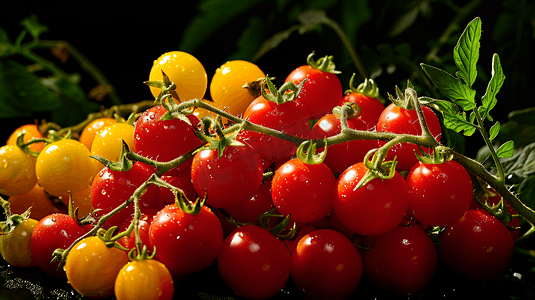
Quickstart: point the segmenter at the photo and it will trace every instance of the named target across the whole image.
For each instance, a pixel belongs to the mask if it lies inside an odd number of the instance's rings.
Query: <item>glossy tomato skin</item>
[[[53,251],[59,248],[65,249],[71,245],[76,239],[83,235],[91,229],[90,224],[82,227],[72,218],[69,215],[61,213],[54,213],[43,218],[37,223],[32,233],[31,240],[31,252],[39,267],[49,275],[62,278],[66,276],[65,271],[61,269],[57,269],[59,262],[51,262]]]
[[[441,242],[437,249],[441,262],[459,275],[468,279],[481,281],[497,279],[503,275],[508,269],[512,261],[514,253],[514,241],[507,229],[499,220],[486,211],[481,209],[469,209],[462,218],[447,228],[445,233],[440,238]]]
[[[436,270],[438,262],[438,257],[434,242],[421,227],[417,225],[411,226],[398,226],[392,230],[382,235],[373,237],[365,238],[365,244],[370,246],[370,250],[365,250],[361,253],[364,267],[364,274],[371,282],[380,288],[386,290],[401,294],[414,294],[423,289],[432,278]]]
[[[243,86],[248,83],[253,82],[265,77],[264,72],[256,65],[250,62],[242,60],[233,60],[225,63],[216,70],[210,84],[210,92],[213,103],[219,109],[226,109],[227,112],[236,116],[243,115],[249,104],[254,100],[254,96]]]
[[[80,134],[79,141],[83,143],[91,151],[91,146],[94,139],[98,132],[107,126],[118,122],[113,118],[102,117],[104,118],[98,118],[92,121],[86,125]]]
[[[409,190],[409,213],[420,222],[429,226],[438,226],[445,227],[450,225],[461,218],[469,207],[472,201],[473,193],[472,182],[468,173],[460,164],[453,160],[438,164],[428,164],[421,162],[416,163],[408,174],[406,179]]]
[[[174,186],[183,190],[188,200],[193,201],[197,198],[197,194],[193,185],[191,178],[191,174],[185,174],[181,176],[176,176],[162,175],[160,178],[164,181]],[[162,208],[169,204],[173,204],[175,201],[175,196],[173,192],[169,189],[165,187],[160,187],[160,193],[159,202],[157,206],[161,209]]]
[[[403,219],[407,210],[409,198],[407,185],[404,179],[400,174],[396,172],[393,178],[386,180],[375,178],[360,188],[356,189],[357,184],[364,175],[368,169],[363,163],[357,163],[344,171],[338,179],[335,191],[333,202],[334,211],[339,219],[347,228],[356,233],[361,235],[368,236],[381,235],[395,228]]]
[[[161,105],[147,109],[137,120],[134,126],[134,147],[136,153],[147,158],[163,162],[170,161],[180,156],[202,144],[201,140],[195,135],[193,126],[199,123],[199,119],[192,114],[188,115],[191,125],[179,119],[160,121],[160,118],[168,111]],[[190,160],[167,172],[165,175],[180,176],[188,173],[191,165],[191,160]]]
[[[27,210],[31,205],[31,217],[38,221],[42,218],[50,214],[54,213],[59,212],[59,209],[54,206],[47,196],[43,189],[37,184],[31,189],[31,190],[23,194],[19,194],[11,197],[9,197],[10,209],[13,214],[21,214]]]
[[[337,144],[329,145],[327,149],[327,155],[323,163],[327,165],[334,173],[341,173],[347,168],[355,163],[362,162],[367,152],[372,149],[379,148],[380,146],[379,141],[373,140],[355,140]],[[341,133],[341,124],[340,117],[335,114],[328,114],[317,121],[311,129],[311,138],[316,139],[322,139],[325,137],[330,137]],[[369,125],[359,118],[352,118],[347,119],[349,128],[364,131],[369,130]],[[317,150],[319,151],[323,151],[324,147]]]
[[[123,140],[128,147],[129,151],[134,151],[134,129],[133,125],[126,123],[112,123],[101,128],[97,134],[96,133],[91,144],[91,155],[101,157],[111,161],[119,161],[123,146]],[[99,171],[105,166],[102,163],[95,159],[91,159],[95,169]]]
[[[422,135],[421,126],[418,119],[416,110],[409,110],[399,107],[392,103],[385,108],[381,114],[378,121],[376,130],[379,132],[390,132],[400,134]],[[417,145],[408,143],[401,143],[392,147],[388,153],[387,160],[392,160],[396,155],[398,162],[396,168],[399,171],[409,171],[418,161],[413,151],[418,149]],[[424,117],[431,133],[440,143],[442,133],[440,122],[438,118],[430,108],[423,106],[422,108]],[[431,150],[423,148],[427,153]]]
[[[6,235],[0,235],[0,253],[6,262],[11,265],[17,267],[32,267],[37,266],[37,262],[34,257],[31,250],[31,238],[33,230],[39,221],[37,220],[30,218],[23,221],[16,227],[14,231]]]
[[[258,156],[251,147],[246,144],[243,146],[234,146],[226,147],[221,157],[218,158],[218,151],[214,149],[203,150],[196,153],[192,161],[191,176],[195,190],[200,197],[207,195],[207,203],[213,207],[220,208],[226,208],[236,206],[244,203],[250,199],[261,185],[263,176],[262,164]]]
[[[200,271],[210,265],[217,256],[223,243],[223,233],[219,219],[216,216],[207,206],[203,206],[201,212],[197,215],[191,215],[184,212],[174,204],[166,206],[155,215],[149,228],[149,238],[151,245],[157,248],[155,259],[165,264],[173,276],[180,278],[188,274]]]
[[[28,143],[30,141],[34,139],[42,138],[43,137],[36,124],[26,124],[21,126],[11,133],[5,145],[17,145],[17,140],[20,135],[24,134],[24,140],[23,138],[24,143]],[[38,143],[34,143],[29,146],[30,151],[39,152],[44,148],[45,144],[43,141]]]
[[[251,199],[240,205],[228,208],[226,210],[231,216],[235,221],[242,222],[248,222],[256,224],[258,216],[269,211],[275,207],[272,200],[271,189],[271,185],[272,181],[268,179],[261,185]]]
[[[176,87],[175,91],[180,99],[180,100],[185,101],[196,98],[201,99],[205,94],[207,87],[207,74],[202,64],[197,58],[190,54],[182,51],[171,51],[163,54],[154,62],[149,75],[149,81],[158,81],[163,83],[163,79],[162,70],[168,76],[171,81],[175,83]],[[156,98],[162,90],[156,87],[150,87],[152,95]]]
[[[267,299],[274,296],[285,286],[290,274],[290,262],[291,258],[290,253],[284,244],[273,235],[262,227],[254,225],[246,225],[238,228],[226,238],[217,259],[218,270],[223,280],[232,290],[236,295],[250,299]]]
[[[170,300],[173,298],[174,290],[173,280],[172,276],[163,263],[153,259],[135,260],[124,265],[117,276],[115,283],[114,293],[117,300]]]
[[[8,196],[13,196],[26,193],[32,189],[38,181],[36,174],[36,159],[22,151],[22,149],[15,145],[5,145],[0,148],[0,163],[2,167],[0,169],[0,194]]]
[[[139,220],[139,233],[142,245],[146,246],[148,252],[152,254],[153,248],[150,242],[149,234],[149,230],[154,214],[147,214],[143,213]],[[132,230],[131,234],[122,238],[118,241],[122,246],[128,249],[131,249],[137,246],[136,245],[135,230]],[[123,230],[126,230],[130,224],[131,221],[126,223],[122,226]]]
[[[332,204],[333,190],[336,183],[336,179],[330,169],[324,163],[314,164],[306,164],[296,157],[281,165],[276,171],[272,180],[272,196],[273,202],[279,212],[284,215],[290,214],[290,218],[294,221],[298,222],[307,223],[317,221],[327,216],[332,209]]]
[[[379,117],[384,109],[384,105],[376,98],[371,97],[360,93],[351,92],[346,94],[342,99],[341,103],[352,102],[358,104],[361,112],[358,118],[365,122],[367,124],[369,129],[373,129],[376,127]]]
[[[341,83],[336,74],[331,73],[316,69],[308,65],[304,65],[293,70],[287,77],[285,82],[292,82],[298,85],[305,79],[307,79],[300,93],[295,101],[304,105],[309,114],[310,119],[318,119],[332,112],[333,107],[340,105],[340,100],[343,94],[343,91]]]
[[[292,255],[291,262],[291,276],[297,287],[304,291],[307,297],[315,299],[344,299],[350,296],[357,287],[362,276],[363,270],[362,259],[355,245],[345,236],[340,232],[330,229],[319,229],[311,232],[302,237],[297,244],[296,248]]]
[[[251,103],[245,112],[243,118],[253,123],[306,139],[310,138],[309,119],[309,115],[304,106],[295,101],[290,101],[278,105],[275,103],[267,100],[261,95]],[[260,156],[260,158],[270,164],[274,162],[278,164],[282,164],[291,158],[296,147],[294,143],[281,139],[253,131],[243,130],[238,134],[238,140],[249,144]]]
[[[129,199],[137,188],[147,180],[153,173],[151,169],[146,165],[140,162],[135,162],[129,171],[114,171],[106,167],[102,169],[94,180],[91,187],[91,201],[95,209],[102,209],[97,213],[97,217],[105,215]],[[150,185],[140,199],[140,208],[142,212],[146,208],[151,208],[156,206],[159,200],[160,190],[156,185]],[[121,227],[126,221],[131,220],[134,212],[134,205],[131,204],[109,218],[106,222],[106,226],[117,226]]]
[[[127,264],[129,260],[127,252],[123,250],[113,247],[107,247],[102,239],[96,236],[85,238],[77,243],[68,254],[64,267],[67,278],[70,284],[74,289],[85,297],[92,298],[106,298],[111,297],[114,293],[115,280],[123,266]]]

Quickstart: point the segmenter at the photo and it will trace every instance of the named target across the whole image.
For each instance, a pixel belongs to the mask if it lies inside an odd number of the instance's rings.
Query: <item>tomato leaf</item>
[[[492,69],[491,73],[492,75],[485,94],[482,98],[482,105],[479,109],[479,111],[483,121],[486,117],[489,121],[493,121],[489,113],[491,109],[495,106],[497,102],[496,95],[502,86],[505,80],[505,76],[503,72],[498,54],[493,54]]]
[[[30,34],[34,39],[38,39],[40,34],[48,31],[48,27],[44,25],[39,23],[36,16],[32,14],[32,16],[22,19],[20,23]]]
[[[535,141],[515,153],[513,156],[500,159],[501,163],[504,169],[506,175],[512,174],[517,176],[521,178],[527,178],[535,174]]]
[[[454,131],[458,133],[462,131],[465,136],[470,136],[474,133],[477,128],[474,124],[474,120],[471,116],[470,120],[467,120],[466,112],[460,111],[459,107],[455,104],[449,101],[443,100],[439,100],[427,97],[420,97],[419,100],[421,103],[431,107],[440,112],[444,116],[443,122],[446,127],[447,128]]]
[[[476,91],[463,84],[461,80],[452,76],[452,75],[445,71],[429,65],[421,64],[422,68],[436,87],[447,97],[452,100],[455,104],[459,105],[465,111],[473,109],[476,107],[475,100]]]
[[[496,137],[498,134],[500,130],[500,122],[496,122],[490,129],[489,131],[490,137],[490,141],[493,141]]]
[[[469,23],[461,35],[454,49],[454,60],[459,70],[456,75],[465,82],[465,83],[470,89],[477,76],[477,72],[476,65],[479,58],[479,53],[480,45],[479,41],[481,37],[481,21],[479,16]]]
[[[496,153],[499,158],[502,157],[509,157],[513,156],[514,152],[514,141],[510,140],[501,145],[496,152]]]

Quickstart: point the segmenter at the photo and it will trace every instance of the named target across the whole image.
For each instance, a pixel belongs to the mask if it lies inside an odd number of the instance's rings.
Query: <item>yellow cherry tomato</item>
[[[112,296],[114,293],[115,280],[121,269],[129,261],[127,252],[114,247],[107,247],[105,243],[97,236],[94,236],[85,238],[74,245],[72,249],[67,256],[64,268],[68,281],[75,290],[85,297],[92,298],[106,298]]]
[[[20,194],[10,197],[9,198],[11,212],[14,214],[23,214],[31,205],[31,217],[36,220],[39,220],[44,217],[50,214],[55,213],[61,211],[54,206],[47,196],[45,192],[39,184],[35,184],[33,188],[29,191],[23,194]]]
[[[58,197],[64,195],[68,195],[69,192],[75,193],[91,184],[93,178],[99,172],[94,167],[89,151],[81,142],[71,139],[65,139],[48,144],[42,151],[37,158],[35,169],[38,182],[43,189],[50,194]]]
[[[190,54],[182,51],[172,51],[163,54],[156,60],[154,62],[149,75],[149,81],[158,81],[163,83],[162,69],[171,81],[175,83],[176,87],[175,91],[179,97],[181,101],[186,101],[195,98],[201,99],[205,94],[207,87],[207,75],[203,66],[199,60]],[[162,89],[154,87],[150,87],[151,92],[156,99]]]
[[[248,106],[255,99],[247,89],[242,86],[248,83],[253,82],[265,77],[265,75],[261,69],[253,63],[241,60],[233,60],[224,64],[217,69],[212,79],[210,86],[210,94],[215,106],[221,109],[227,107],[226,111],[236,116],[244,113]]]
[[[14,231],[6,235],[0,235],[0,252],[5,261],[9,264],[18,267],[31,267],[38,266],[32,255],[30,243],[33,230],[38,221],[32,218],[28,218],[23,221],[16,227]]]
[[[104,127],[94,138],[91,148],[91,155],[99,156],[112,161],[118,161],[122,150],[122,141],[124,140],[128,146],[130,151],[134,151],[134,126],[127,123],[116,123]],[[99,171],[105,166],[97,160],[92,159],[93,168]]]
[[[158,261],[153,259],[145,260],[134,260],[123,266],[116,279],[115,284],[115,297],[119,300],[170,300],[173,298],[174,288],[172,276],[165,265]]]
[[[18,146],[12,145],[6,145],[1,147],[0,148],[0,194],[8,196],[13,196],[25,193],[32,189],[37,182],[36,171],[36,159],[22,151]]]
[[[38,129],[37,125],[33,124],[25,124],[16,129],[9,137],[6,143],[8,145],[17,145],[17,140],[20,135],[25,134],[23,139],[24,143],[26,143],[34,139],[38,138],[42,138],[42,134]],[[40,152],[45,146],[44,142],[40,142],[29,145],[29,150],[36,152]]]
[[[114,118],[99,118],[90,122],[82,131],[80,135],[79,140],[81,142],[90,150],[91,150],[91,145],[97,133],[106,126],[109,125],[113,124],[117,122]]]

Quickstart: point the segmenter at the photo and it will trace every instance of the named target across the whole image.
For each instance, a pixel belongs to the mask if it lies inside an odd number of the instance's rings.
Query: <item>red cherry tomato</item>
[[[329,229],[322,229],[310,232],[300,239],[295,250],[292,255],[291,264],[291,275],[293,280],[298,287],[305,292],[306,296],[315,299],[344,299],[350,296],[357,287],[362,276],[363,268],[361,257],[355,245],[345,236],[337,231]]]
[[[246,225],[238,228],[230,235],[226,238],[217,259],[218,270],[223,280],[232,290],[237,295],[245,298],[254,299],[266,299],[274,296],[285,286],[290,274],[290,253],[284,244],[268,231],[259,226],[253,225]]]
[[[333,200],[334,210],[337,216],[346,227],[356,233],[366,236],[370,236],[383,234],[395,228],[403,219],[407,210],[409,198],[407,185],[404,178],[400,174],[396,172],[393,178],[386,180],[375,178],[360,188],[356,189],[357,184],[366,173],[367,169],[364,163],[357,163],[344,171],[337,180],[336,194]]]
[[[485,210],[477,209],[469,209],[462,218],[447,228],[445,233],[440,238],[441,242],[438,247],[438,252],[440,260],[453,271],[470,280],[490,280],[499,278],[507,271],[512,261],[514,253],[514,241],[507,229],[500,221]]]
[[[223,232],[219,220],[213,212],[206,206],[202,207],[201,212],[197,215],[193,215],[183,212],[176,204],[171,204],[162,209],[155,215],[149,228],[149,236],[150,244],[156,247],[155,259],[163,263],[173,275],[179,278],[191,273],[198,272],[210,265],[217,256],[223,243]]]
[[[379,118],[376,130],[379,131],[390,132],[400,134],[406,134],[419,135],[422,133],[416,110],[409,110],[399,107],[392,103],[384,109]],[[415,155],[414,151],[418,149],[417,145],[406,143],[401,143],[392,147],[388,153],[387,160],[392,160],[396,155],[398,162],[396,168],[399,171],[409,171],[418,161]],[[442,133],[439,119],[431,109],[426,106],[422,107],[424,117],[430,131],[437,141],[440,141]],[[423,149],[429,152],[429,149]]]
[[[343,103],[348,102],[352,102],[358,104],[360,108],[361,112],[358,118],[365,122],[367,124],[369,129],[375,128],[377,124],[379,117],[384,109],[384,105],[377,99],[360,93],[351,92],[346,94],[343,98],[341,102]]]
[[[362,257],[364,268],[364,274],[371,282],[380,288],[400,294],[414,294],[423,289],[433,276],[437,267],[438,260],[437,253],[434,242],[421,227],[416,225],[404,227],[399,226],[385,234],[375,237],[365,238],[365,244],[370,245],[371,249],[362,252]]]
[[[271,191],[271,180],[266,180],[259,188],[250,200],[240,205],[234,207],[230,207],[225,210],[232,216],[235,221],[242,222],[248,222],[256,224],[258,216],[269,211],[275,207],[272,200]]]
[[[183,190],[187,198],[191,201],[195,201],[197,194],[191,180],[191,174],[186,174],[182,176],[170,176],[164,175],[159,177],[164,181],[170,184]],[[175,201],[175,196],[173,192],[167,188],[163,187],[160,187],[160,196],[158,205],[157,205],[160,209],[164,207],[169,204],[173,204]]]
[[[468,173],[460,164],[455,161],[450,161],[438,164],[426,164],[422,162],[415,164],[408,174],[406,179],[409,190],[409,213],[421,223],[431,226],[438,226],[445,227],[450,225],[461,218],[469,207],[471,203],[473,195],[473,191],[472,182]]]

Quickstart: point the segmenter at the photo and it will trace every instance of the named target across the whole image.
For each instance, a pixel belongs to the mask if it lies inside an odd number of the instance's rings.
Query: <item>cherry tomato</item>
[[[408,188],[404,178],[396,171],[393,178],[385,180],[378,178],[373,179],[360,188],[356,189],[357,184],[363,177],[368,170],[363,163],[357,163],[345,170],[338,179],[333,204],[335,213],[342,223],[349,229],[356,233],[366,236],[381,235],[395,228],[403,219],[407,210],[409,198]]]
[[[114,292],[115,281],[120,271],[129,261],[127,252],[114,247],[108,247],[100,237],[92,236],[84,239],[75,244],[67,256],[64,267],[67,279],[72,287],[78,292],[85,297],[92,298],[106,298],[112,296]]]
[[[0,235],[0,252],[2,256],[7,263],[16,267],[32,267],[37,266],[37,262],[32,254],[31,247],[31,241],[32,233],[38,221],[32,218],[29,218],[24,220],[16,227],[14,231],[6,235]]]
[[[188,200],[193,201],[197,198],[197,194],[193,185],[191,178],[191,174],[187,174],[183,176],[170,176],[164,175],[159,177],[164,181],[170,184],[183,190]],[[175,196],[172,191],[164,187],[160,187],[160,191],[159,204],[157,205],[160,209],[164,207],[169,204],[173,204],[175,201]]]
[[[363,268],[361,256],[355,245],[345,236],[337,231],[329,229],[319,229],[311,232],[302,237],[299,241],[291,259],[291,276],[297,287],[304,291],[307,297],[318,299],[344,299],[350,296],[357,287],[362,276]]]
[[[376,131],[390,132],[400,134],[420,135],[422,133],[416,110],[409,110],[399,107],[392,103],[384,109],[379,118]],[[417,145],[406,143],[401,143],[392,147],[388,153],[387,160],[392,160],[396,155],[398,162],[396,168],[399,171],[409,171],[418,161],[415,155],[414,151],[418,149]],[[431,109],[426,106],[422,107],[424,117],[429,130],[436,140],[440,141],[442,133],[439,119]],[[427,153],[431,150],[423,148]],[[380,142],[383,144],[386,142]]]
[[[155,61],[150,71],[149,77],[149,81],[158,81],[163,83],[163,79],[162,70],[168,76],[171,81],[175,83],[176,87],[175,91],[180,99],[180,100],[185,101],[195,98],[201,99],[205,94],[207,87],[207,75],[203,66],[199,60],[190,54],[182,51],[172,51],[163,54]],[[161,91],[161,88],[151,87],[150,88],[152,95],[156,98]]]
[[[441,242],[437,248],[440,260],[448,267],[458,274],[470,280],[478,280],[482,281],[496,279],[502,276],[508,269],[512,261],[514,253],[514,241],[507,229],[499,220],[486,211],[481,209],[469,209],[462,218],[457,221],[447,228],[445,233],[440,238]]]
[[[275,103],[267,100],[261,95],[251,103],[245,112],[243,118],[248,120],[253,123],[292,135],[306,139],[310,138],[309,120],[309,116],[304,106],[295,101],[290,101],[278,105]],[[238,135],[238,140],[249,144],[256,152],[260,154],[260,158],[270,164],[274,162],[278,164],[282,164],[291,158],[296,148],[294,143],[275,137],[256,132],[246,130],[242,130]]]
[[[23,194],[20,194],[10,197],[9,198],[11,212],[15,214],[21,214],[27,210],[31,205],[31,217],[36,220],[39,220],[44,217],[50,214],[55,213],[59,211],[52,203],[42,188],[36,183],[33,188],[29,191]]]
[[[246,144],[243,146],[230,146],[225,148],[222,156],[218,158],[218,150],[212,149],[203,150],[196,153],[193,159],[191,170],[191,176],[195,190],[200,197],[207,195],[207,204],[217,208],[226,208],[236,206],[244,203],[250,199],[261,185],[263,176],[262,163],[251,147]]]
[[[307,79],[299,95],[295,101],[304,105],[309,114],[310,119],[318,119],[331,112],[334,107],[341,104],[340,103],[343,93],[342,85],[336,74],[316,69],[309,65],[304,65],[293,70],[287,77],[285,82],[292,82],[298,85],[304,80]]]
[[[71,199],[69,196],[69,194],[60,196],[59,199],[64,203],[67,208],[69,204],[69,198],[73,201],[73,209],[78,209],[78,216],[81,217],[87,216],[93,209],[91,197],[91,185],[87,187],[70,194]]]
[[[145,260],[135,260],[130,262],[123,266],[116,278],[114,291],[116,299],[119,300],[170,300],[173,298],[174,290],[173,279],[168,269],[159,261],[151,259]]]
[[[91,152],[79,141],[70,139],[65,139],[48,144],[42,151],[37,158],[35,169],[38,182],[45,191],[52,195],[57,196],[68,195],[69,192],[74,193],[89,186],[94,177],[98,171],[93,164],[93,159],[89,157]]]
[[[472,182],[468,173],[460,164],[453,160],[438,164],[428,164],[421,162],[415,164],[408,174],[406,179],[409,190],[409,210],[412,216],[420,222],[429,226],[438,226],[445,227],[450,225],[462,217],[472,202],[473,192]]]
[[[113,161],[119,161],[123,146],[123,141],[126,143],[130,151],[134,151],[134,126],[127,123],[113,123],[102,128],[94,137],[91,147],[91,155],[101,157]],[[93,168],[99,171],[105,166],[96,159],[92,159]]]
[[[193,114],[187,115],[192,125],[190,125],[179,119],[160,121],[160,118],[168,111],[162,106],[155,106],[145,111],[137,120],[135,124],[134,139],[135,152],[147,158],[163,162],[170,161],[201,145],[202,141],[195,135],[193,126],[200,122]],[[187,174],[191,165],[191,160],[190,160],[169,171],[164,175],[170,175],[174,176]]]
[[[379,142],[375,140],[355,140],[339,144],[329,145],[327,149],[327,155],[323,163],[329,167],[334,173],[341,173],[347,168],[355,163],[362,162],[367,152],[372,149],[379,148],[380,146]],[[327,114],[316,122],[311,130],[311,138],[316,139],[322,139],[325,137],[330,137],[341,133],[341,124],[340,117],[335,114]],[[364,121],[359,118],[347,118],[348,126],[352,129],[365,131],[370,129]],[[319,151],[323,151],[324,147],[317,150]]]
[[[91,229],[90,224],[82,227],[72,218],[68,215],[63,213],[54,213],[43,218],[37,223],[32,233],[31,240],[31,252],[39,267],[49,275],[57,277],[65,277],[65,271],[57,268],[60,262],[51,262],[53,252],[58,248],[65,249],[71,245],[75,240],[83,235]]]
[[[162,209],[155,215],[149,228],[149,238],[151,245],[156,247],[155,259],[163,263],[173,275],[179,278],[191,273],[197,272],[202,270],[212,263],[217,256],[223,243],[223,232],[218,218],[207,206],[203,206],[200,213],[196,215],[192,215],[184,212],[175,204],[171,204]]]
[[[224,281],[232,290],[237,295],[245,298],[254,299],[266,299],[274,296],[285,286],[290,274],[290,262],[291,258],[290,253],[284,244],[268,231],[259,226],[253,225],[246,225],[238,228],[230,235],[226,238],[217,259],[217,264],[219,273]]]
[[[25,124],[16,129],[9,137],[5,145],[17,145],[17,140],[20,135],[25,134],[23,139],[24,143],[28,143],[30,141],[34,139],[41,138],[43,137],[36,124]],[[36,152],[40,152],[45,146],[44,142],[40,142],[29,145],[29,150]]]
[[[361,112],[358,118],[365,122],[368,126],[368,130],[376,127],[379,117],[384,109],[384,105],[376,98],[371,97],[361,93],[350,92],[350,93],[345,94],[341,102],[343,103],[348,102],[352,102],[358,104],[360,108]]]
[[[85,126],[80,135],[79,140],[81,142],[91,151],[91,146],[94,139],[100,130],[109,125],[113,124],[117,122],[114,118],[107,118],[98,118],[92,121],[87,125]]]
[[[0,148],[0,161],[1,165],[0,170],[0,194],[8,196],[13,196],[25,193],[31,190],[36,184],[38,179],[36,176],[36,159],[23,151],[17,145],[5,145]]]
[[[433,276],[437,267],[438,261],[437,253],[434,242],[420,226],[398,226],[385,234],[373,237],[365,238],[365,245],[369,245],[371,248],[362,252],[362,257],[364,268],[364,274],[371,282],[380,288],[386,290],[401,294],[415,294],[426,286]]]
[[[251,199],[240,205],[232,207],[227,208],[226,210],[232,217],[235,221],[240,222],[249,222],[255,224],[257,223],[257,217],[269,211],[274,208],[271,193],[271,180],[266,180],[258,189]]]
[[[148,253],[153,251],[153,247],[150,242],[149,235],[149,230],[153,217],[157,212],[149,209],[149,211],[147,214],[147,208],[142,214],[139,220],[139,232],[142,245],[146,245]],[[132,230],[131,234],[122,238],[118,241],[122,246],[128,249],[132,249],[132,248],[136,247],[135,230]],[[125,231],[133,220],[127,220],[129,221],[120,227]]]
[[[306,164],[296,157],[281,165],[276,171],[272,180],[272,196],[273,202],[279,212],[284,215],[290,214],[290,218],[297,222],[308,223],[317,221],[327,216],[332,209],[332,203],[333,191],[336,183],[336,179],[330,169],[324,163],[314,164]]]
[[[105,215],[129,199],[137,188],[147,180],[153,173],[149,167],[140,162],[135,162],[129,171],[114,171],[105,166],[94,180],[91,187],[91,198],[92,204],[95,209],[102,209],[95,214],[98,217]],[[151,184],[140,198],[140,208],[142,212],[146,208],[156,207],[161,192],[157,186]],[[121,228],[124,223],[131,219],[134,212],[134,205],[131,204],[112,216],[106,222],[106,226],[117,226]]]

